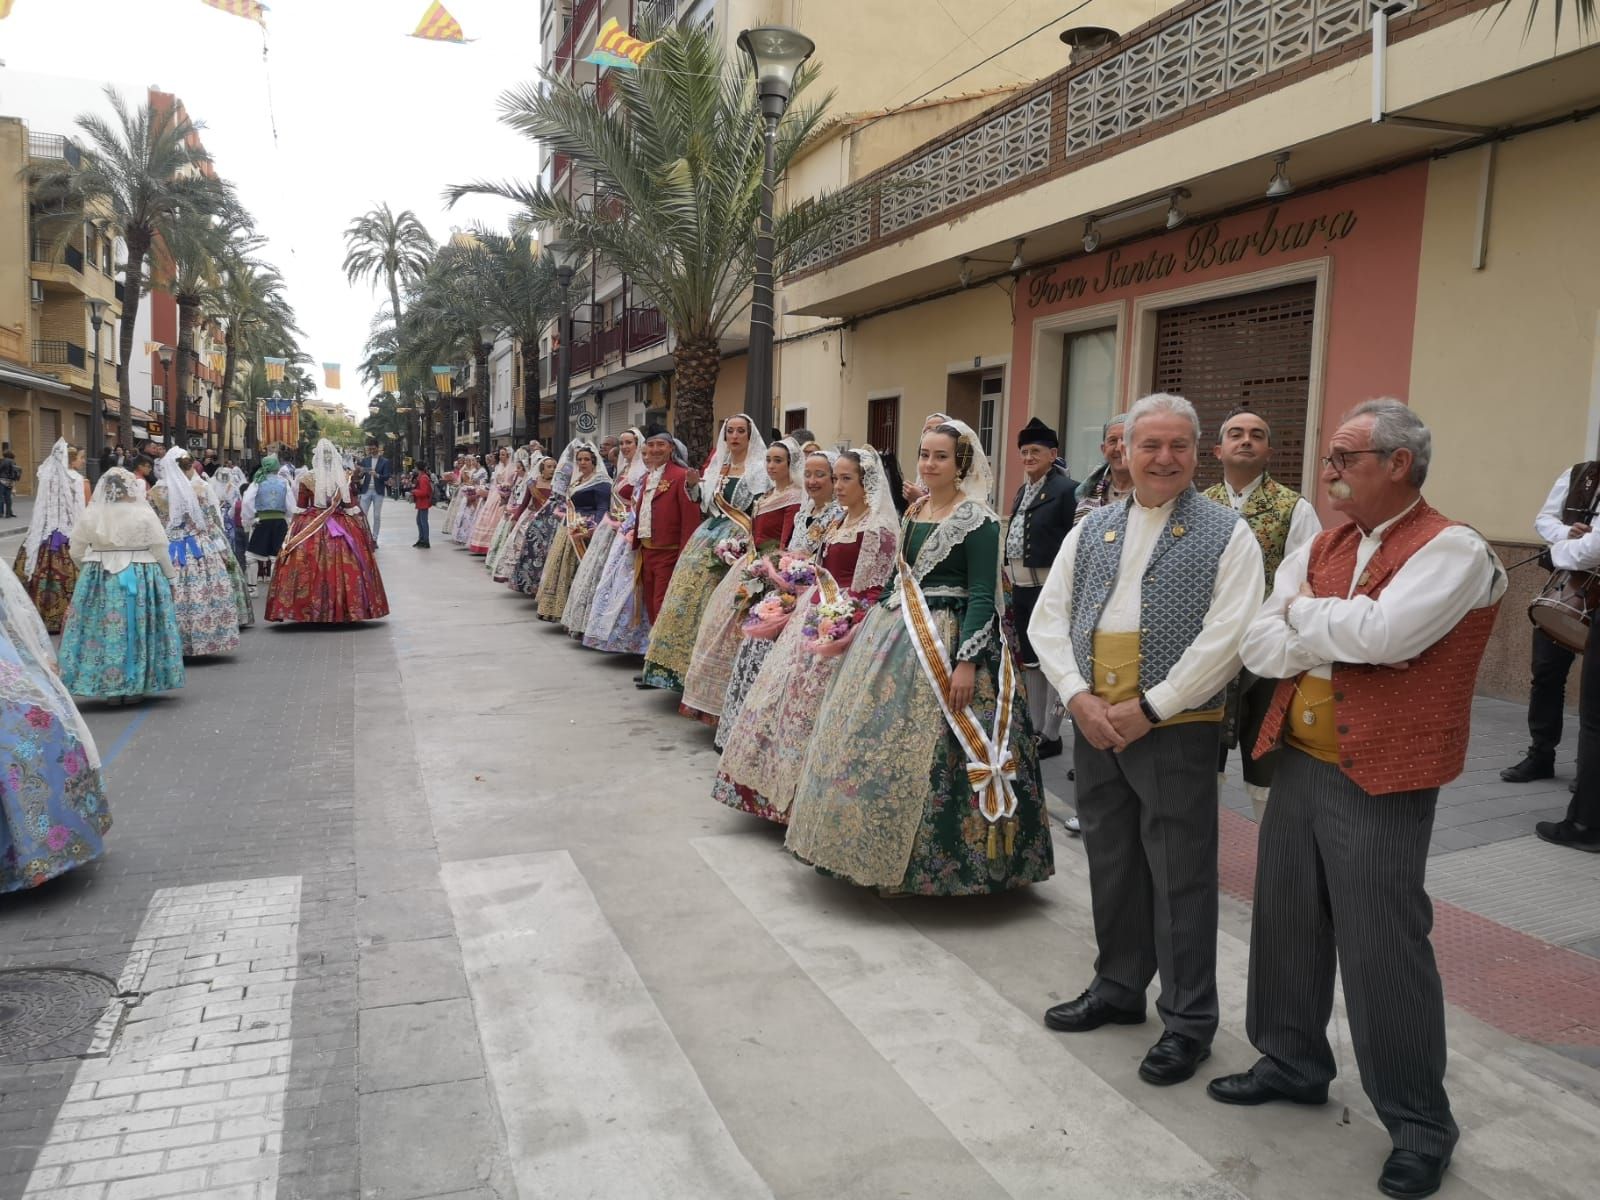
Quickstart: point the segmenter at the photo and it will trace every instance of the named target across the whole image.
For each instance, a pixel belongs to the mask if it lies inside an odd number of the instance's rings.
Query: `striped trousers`
[[[1429,938],[1434,910],[1423,883],[1438,789],[1370,796],[1335,767],[1285,745],[1281,750],[1271,800],[1260,828],[1249,964],[1247,1034],[1263,1057],[1253,1070],[1269,1084],[1298,1092],[1320,1087],[1335,1078],[1336,1063],[1326,1035],[1333,1004],[1336,958],[1342,977],[1352,1042],[1363,1086],[1397,1148],[1447,1158],[1460,1136],[1442,1083],[1447,1062],[1443,993]]]
[[[1090,874],[1092,906],[1097,945],[1096,974],[1089,991],[1118,1008],[1143,1012],[1147,986],[1159,971],[1161,985],[1156,1006],[1166,1028],[1209,1045],[1217,1028],[1216,947],[1218,912],[1218,801],[1215,765],[1221,738],[1220,723],[1199,722],[1156,728],[1120,753],[1097,750],[1080,736],[1074,746],[1077,807]]]

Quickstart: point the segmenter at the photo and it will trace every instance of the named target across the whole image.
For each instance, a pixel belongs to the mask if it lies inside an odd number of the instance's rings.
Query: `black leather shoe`
[[[1152,1085],[1165,1086],[1186,1081],[1194,1075],[1199,1064],[1210,1057],[1210,1046],[1186,1035],[1167,1031],[1147,1053],[1138,1070],[1139,1077]]]
[[[1278,1101],[1307,1105],[1321,1105],[1327,1102],[1327,1086],[1305,1093],[1294,1093],[1276,1087],[1259,1078],[1252,1071],[1219,1077],[1209,1082],[1206,1091],[1211,1098],[1222,1103],[1245,1106],[1253,1106]]]
[[[1041,738],[1038,743],[1037,756],[1040,761],[1062,755],[1063,750],[1062,739],[1045,739]]]
[[[639,690],[654,690],[654,686],[644,681],[641,679],[635,679],[634,686]]]
[[[1569,847],[1591,853],[1600,853],[1600,829],[1584,827],[1570,820],[1537,822],[1534,830],[1540,839],[1552,844]]]
[[[1378,1181],[1378,1188],[1385,1195],[1407,1200],[1433,1195],[1439,1188],[1450,1160],[1396,1148],[1387,1159]]]
[[[1087,990],[1074,1000],[1053,1006],[1046,1011],[1043,1021],[1050,1029],[1067,1032],[1083,1032],[1092,1030],[1106,1024],[1135,1025],[1144,1023],[1147,1015],[1142,1011],[1135,1012],[1114,1007]]]
[[[632,681],[637,684],[644,683],[644,678],[642,674],[637,674],[632,677]]]
[[[1500,776],[1505,782],[1522,783],[1554,778],[1554,757],[1529,753],[1518,763],[1501,771]]]

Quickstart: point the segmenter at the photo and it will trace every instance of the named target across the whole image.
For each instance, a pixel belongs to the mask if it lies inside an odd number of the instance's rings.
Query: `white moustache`
[[[1342,480],[1335,480],[1327,486],[1328,493],[1333,499],[1344,500],[1351,498],[1352,492],[1348,483]]]

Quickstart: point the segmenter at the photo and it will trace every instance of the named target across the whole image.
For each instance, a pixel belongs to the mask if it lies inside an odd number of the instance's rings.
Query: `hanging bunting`
[[[398,369],[397,364],[383,364],[378,367],[380,373],[382,390],[396,395],[399,390]]]
[[[160,349],[162,344],[154,341],[146,341],[144,344],[144,355],[148,357],[157,353]]]
[[[210,368],[219,375],[225,371],[226,367],[226,353],[213,352],[209,356]]]
[[[294,445],[299,442],[299,405],[295,401],[276,395],[257,404],[257,422],[258,444],[264,447],[279,443]]]
[[[264,361],[264,368],[266,379],[273,383],[280,382],[284,379],[288,358],[265,356]]]
[[[202,0],[205,4],[222,12],[252,20],[264,27],[264,17],[268,7],[257,0]],[[0,0],[1,4],[6,0]]]
[[[655,45],[654,41],[644,42],[629,35],[613,16],[599,30],[593,50],[581,61],[600,66],[628,70],[637,70],[642,60]]]
[[[435,387],[441,394],[453,394],[453,369],[448,366],[436,366],[431,367]]]
[[[322,364],[325,375],[325,387],[330,390],[337,390],[341,389],[340,378],[340,364],[326,362]]]
[[[469,40],[464,37],[464,33],[460,25],[438,0],[434,0],[427,9],[412,36],[420,39],[454,43],[464,43]]]

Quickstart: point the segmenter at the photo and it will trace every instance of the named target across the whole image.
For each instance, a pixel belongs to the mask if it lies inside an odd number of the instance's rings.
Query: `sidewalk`
[[[13,508],[16,515],[12,518],[0,518],[0,544],[8,538],[19,537],[26,533],[32,510],[33,496],[13,496]]]

